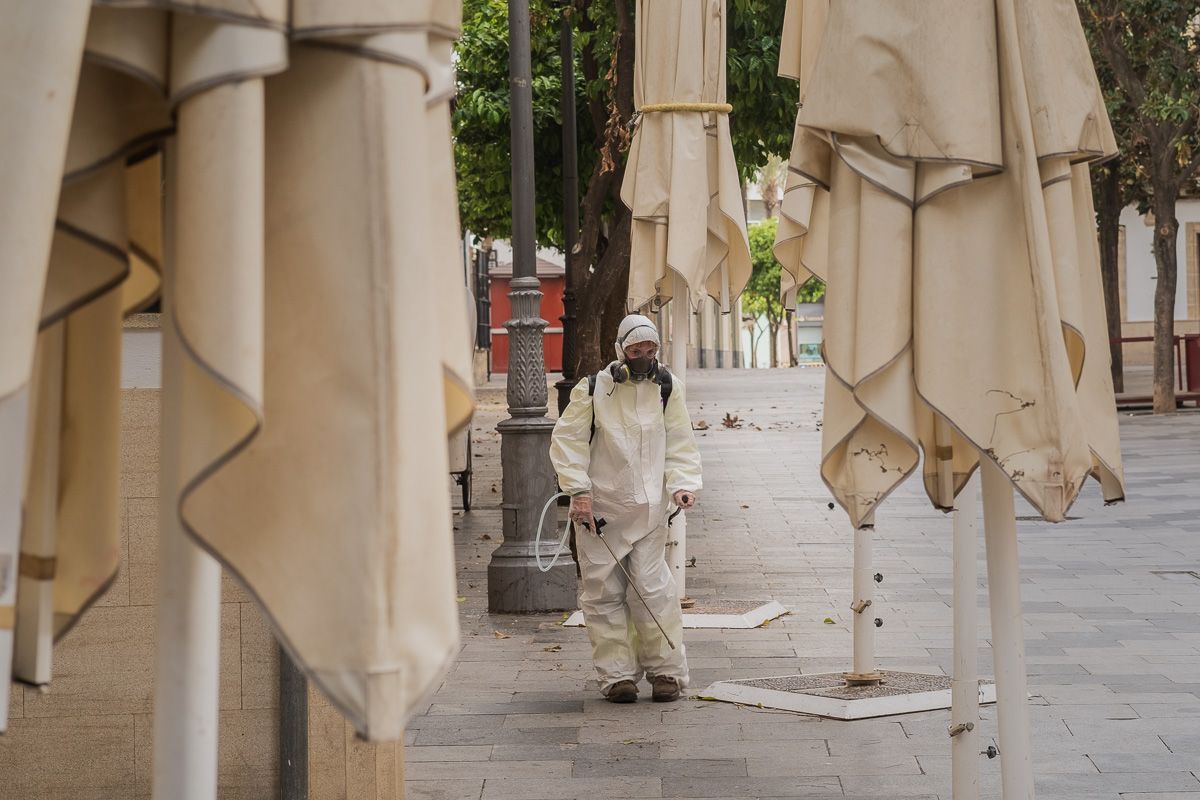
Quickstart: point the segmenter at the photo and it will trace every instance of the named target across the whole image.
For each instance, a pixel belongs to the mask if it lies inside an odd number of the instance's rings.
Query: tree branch
[[[586,37],[581,52],[581,67],[585,81],[591,86],[600,76],[600,69],[596,56],[593,36]],[[589,93],[586,102],[587,109],[597,136],[596,145],[601,144],[606,118],[605,108],[602,96],[597,96]],[[578,8],[579,31],[594,34],[598,28],[588,12],[592,5],[591,0],[579,0]]]
[[[1123,91],[1128,95],[1134,108],[1140,108],[1147,98],[1144,84],[1133,65],[1121,39],[1121,28],[1124,24],[1124,18],[1114,2],[1098,0],[1087,10],[1095,22],[1099,37],[1098,44]]]
[[[1180,184],[1188,184],[1200,169],[1200,148],[1196,148],[1191,159],[1185,167],[1179,172]],[[1195,131],[1195,126],[1193,125],[1193,134]]]

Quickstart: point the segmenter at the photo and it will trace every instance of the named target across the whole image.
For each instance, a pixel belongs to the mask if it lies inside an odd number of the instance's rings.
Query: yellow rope
[[[682,112],[715,112],[727,114],[732,113],[733,105],[726,103],[678,102],[643,105],[638,111],[642,113],[667,112],[677,111]]]

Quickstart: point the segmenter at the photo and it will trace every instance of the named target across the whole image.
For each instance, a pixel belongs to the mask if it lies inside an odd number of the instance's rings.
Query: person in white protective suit
[[[616,344],[617,361],[577,385],[553,432],[550,454],[562,491],[571,496],[570,517],[575,526],[577,556],[580,570],[579,597],[593,649],[593,658],[602,694],[613,703],[636,702],[638,682],[644,674],[651,684],[654,702],[675,701],[689,680],[682,638],[682,613],[673,575],[665,560],[670,506],[691,508],[701,487],[701,462],[685,401],[683,384],[656,361],[660,337],[652,321],[643,315],[629,315],[620,324]],[[646,605],[627,584],[627,578],[614,560],[614,555],[621,560]]]

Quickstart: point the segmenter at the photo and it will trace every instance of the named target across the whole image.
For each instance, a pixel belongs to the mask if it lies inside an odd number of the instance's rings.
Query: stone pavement
[[[560,628],[561,615],[492,616],[486,610],[486,564],[500,537],[498,436],[493,429],[504,413],[502,388],[494,384],[481,390],[481,408],[474,424],[477,510],[456,516],[464,648],[449,678],[407,732],[408,797],[418,800],[548,800],[560,798],[951,798],[947,710],[846,723],[696,700],[617,707],[597,698],[585,632]],[[1038,796],[1044,800],[1200,800],[1200,456],[1200,413],[1182,413],[1170,418],[1124,416],[1121,423],[1130,501],[1105,509],[1093,483],[1063,525],[1019,522],[1023,589]],[[754,631],[689,631],[686,638],[695,694],[714,680],[843,670],[850,659],[851,532],[841,511],[831,511],[817,472],[822,369],[692,371],[687,394],[694,421],[710,425],[699,437],[707,484],[698,508],[689,514],[689,595],[780,600],[793,614]],[[885,624],[877,633],[878,664],[885,668],[948,673],[951,666],[951,519],[933,511],[912,479],[882,506],[877,522],[876,565],[884,575],[874,607]],[[980,670],[990,674],[982,534],[979,543]],[[981,757],[981,797],[999,797],[999,761]],[[996,736],[995,709],[984,707],[980,749]],[[738,428],[720,424],[726,413],[739,418]]]

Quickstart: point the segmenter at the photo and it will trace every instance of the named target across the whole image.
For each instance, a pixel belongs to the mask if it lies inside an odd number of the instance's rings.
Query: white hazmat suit
[[[697,492],[701,487],[701,461],[686,408],[683,384],[672,377],[672,389],[664,409],[659,383],[649,380],[617,382],[612,375],[615,364],[597,374],[594,393],[589,396],[589,381],[585,378],[573,389],[569,404],[554,428],[550,453],[562,492],[572,495],[591,494],[595,520],[604,520],[603,535],[678,649],[672,650],[595,532],[579,530],[576,537],[581,576],[579,596],[593,650],[593,657],[601,690],[605,693],[616,683],[663,676],[675,678],[681,688],[687,685],[688,675],[682,636],[682,616],[674,578],[664,558],[669,529],[666,521],[669,500],[677,491]],[[631,326],[649,326],[657,343],[657,334],[648,318],[633,314],[623,322],[619,334],[626,335]],[[649,340],[635,335],[626,344]]]

